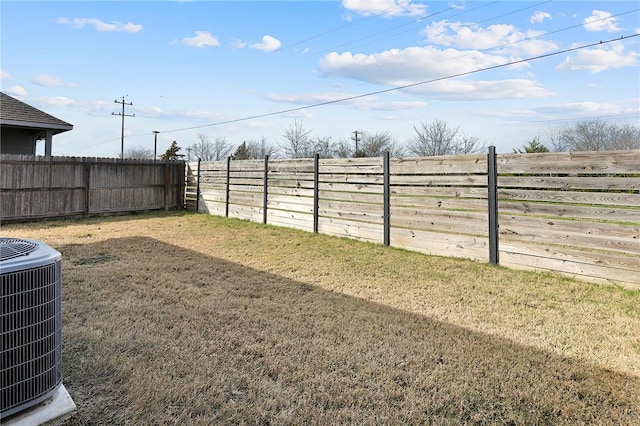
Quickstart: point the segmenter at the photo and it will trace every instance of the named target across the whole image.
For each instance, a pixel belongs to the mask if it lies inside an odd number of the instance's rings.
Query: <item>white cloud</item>
[[[433,96],[436,95],[441,99],[452,100],[484,100],[540,98],[551,96],[553,93],[537,84],[535,81],[527,79],[510,79],[490,81],[491,80],[477,80],[451,79],[435,83],[430,88],[429,85],[421,86],[411,89],[412,91]]]
[[[241,49],[246,47],[247,45],[247,43],[239,39],[233,39],[231,43],[231,47],[235,49]]]
[[[56,21],[58,24],[71,25],[75,28],[82,28],[87,25],[93,25],[96,30],[102,32],[106,32],[110,31],[115,32],[122,32],[135,33],[142,30],[142,25],[136,24],[129,22],[125,24],[118,21],[113,21],[109,23],[104,22],[97,18],[77,18],[70,20],[65,17],[59,17]]]
[[[416,4],[409,0],[342,0],[342,6],[346,9],[365,16],[378,15],[382,15],[386,17],[403,16],[425,16],[427,6],[423,4]]]
[[[27,91],[21,86],[17,85],[6,89],[6,93],[10,95],[17,96],[25,96],[27,95]]]
[[[32,79],[32,83],[42,86],[53,87],[66,86],[73,87],[76,86],[72,83],[67,83],[63,81],[56,77],[45,74],[36,74]]]
[[[0,70],[0,79],[4,80],[7,79],[12,79],[12,76],[7,72],[3,70]]]
[[[532,109],[537,113],[546,115],[550,117],[583,116],[609,116],[640,112],[639,108],[631,108],[621,105],[617,105],[609,103],[585,102],[574,102],[576,103],[553,104]]]
[[[609,48],[601,47],[603,48],[581,50],[572,56],[567,56],[564,62],[558,65],[556,69],[562,71],[587,71],[591,73],[597,73],[612,69],[638,65],[638,53],[634,51],[625,52],[623,43],[613,43]]]
[[[216,37],[211,35],[208,31],[195,31],[195,37],[186,37],[181,40],[185,45],[195,47],[213,46],[214,47],[219,45],[219,41]]]
[[[451,22],[444,20],[429,24],[424,31],[428,42],[435,44],[465,49],[477,49],[482,50],[498,48],[502,51],[517,54],[537,55],[551,51],[557,48],[556,44],[550,41],[534,39],[545,33],[540,31],[532,31],[522,32],[512,25],[504,24],[498,24],[483,28],[476,24],[471,23]]]
[[[47,106],[67,106],[74,105],[76,102],[69,98],[62,96],[58,96],[54,97],[47,97],[39,99],[40,104]]]
[[[330,102],[337,102],[350,97],[356,97],[355,99],[351,99],[339,102],[342,105],[350,105],[362,110],[395,111],[400,111],[411,110],[424,107],[428,104],[422,101],[381,101],[377,96],[358,97],[354,94],[338,93],[321,93],[323,94],[301,95],[293,95],[271,94],[265,96],[267,99],[275,102],[306,106],[320,104]]]
[[[262,43],[256,43],[249,46],[249,47],[267,52],[271,52],[276,50],[281,47],[281,42],[277,39],[269,35],[262,36]]]
[[[454,49],[439,50],[430,45],[426,47],[413,47],[401,50],[395,49],[371,55],[344,53],[332,53],[324,57],[320,63],[320,68],[326,75],[346,78],[389,87],[401,87],[425,81],[440,79],[449,76],[508,63],[510,59],[497,55],[490,55],[475,51],[462,52]],[[504,99],[547,96],[551,93],[538,85],[533,80],[520,78],[495,81],[483,81],[452,79],[423,84],[402,90],[422,95],[437,96],[448,99]]]
[[[584,20],[583,22],[585,30],[593,32],[598,32],[602,31],[609,32],[617,32],[623,30],[618,25],[617,20],[611,13],[603,11],[597,10],[593,10],[592,15]]]
[[[508,59],[501,56],[483,54],[479,51],[463,52],[453,49],[440,50],[432,46],[424,47],[411,47],[404,49],[393,49],[370,55],[360,54],[353,54],[349,52],[339,54],[334,52],[327,55],[320,61],[320,68],[326,75],[343,77],[385,85],[399,86],[474,70],[507,63]]]
[[[546,19],[552,19],[551,15],[550,14],[546,12],[536,11],[532,17],[530,18],[530,22],[533,23],[541,23]]]

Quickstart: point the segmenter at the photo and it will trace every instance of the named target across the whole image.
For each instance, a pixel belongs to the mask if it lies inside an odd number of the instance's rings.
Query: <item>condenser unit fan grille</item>
[[[2,309],[0,319],[0,417],[8,416],[46,399],[61,383],[62,376],[61,361],[62,354],[61,333],[61,262],[59,254],[57,259],[45,265],[9,272],[0,273],[0,304]],[[28,251],[28,245],[24,245]]]
[[[11,238],[0,238],[0,261],[3,261],[17,257],[26,255],[34,251],[38,248],[38,244],[36,242],[27,240]]]

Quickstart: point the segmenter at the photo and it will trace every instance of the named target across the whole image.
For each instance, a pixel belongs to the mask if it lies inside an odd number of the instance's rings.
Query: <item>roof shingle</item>
[[[71,130],[73,125],[44,112],[27,104],[4,93],[0,92],[0,124],[23,124],[30,127],[55,128],[58,129]]]

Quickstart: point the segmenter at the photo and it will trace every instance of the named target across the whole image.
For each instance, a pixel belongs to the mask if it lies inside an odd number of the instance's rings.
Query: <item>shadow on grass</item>
[[[63,256],[63,380],[79,408],[77,413],[67,424],[131,423],[136,424],[192,423],[197,424],[466,424],[470,423],[511,424],[640,424],[640,384],[637,379],[481,333],[337,293],[146,238],[122,238],[96,243],[70,245],[59,248]]]

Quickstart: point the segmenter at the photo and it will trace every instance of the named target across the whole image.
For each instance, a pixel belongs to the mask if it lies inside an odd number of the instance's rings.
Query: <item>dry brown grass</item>
[[[116,218],[3,225],[1,235],[41,239],[63,253],[63,302],[64,382],[78,406],[78,414],[66,424],[345,424],[640,424],[640,293],[547,275],[507,270],[469,261],[433,257],[357,242],[202,215],[157,213]]]

